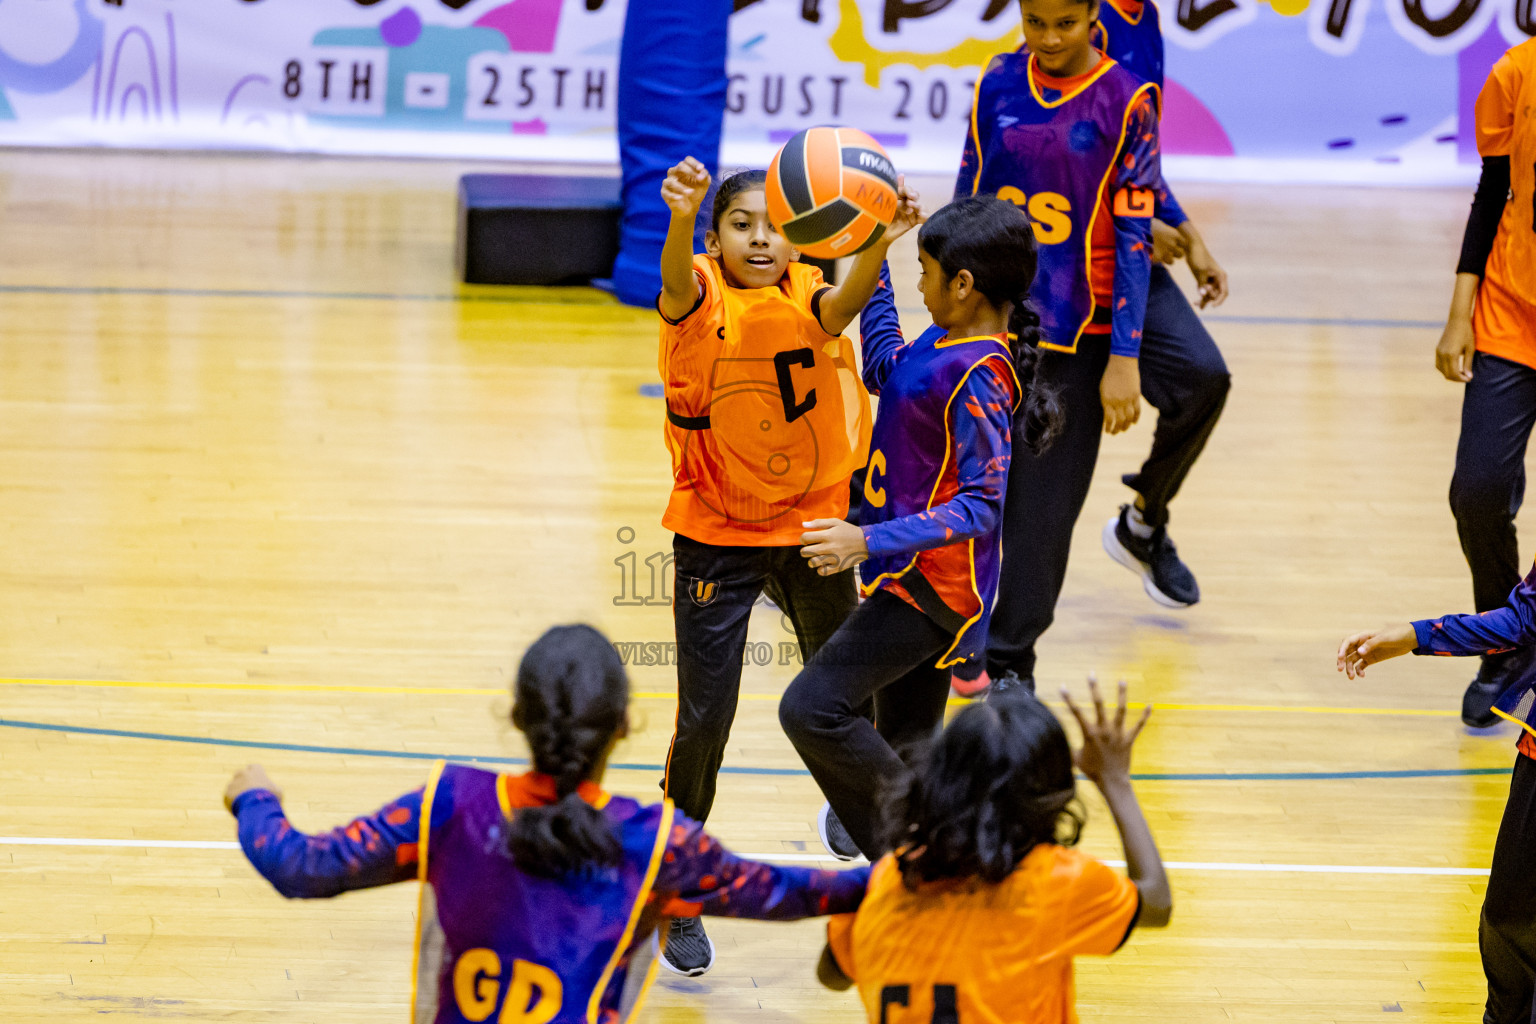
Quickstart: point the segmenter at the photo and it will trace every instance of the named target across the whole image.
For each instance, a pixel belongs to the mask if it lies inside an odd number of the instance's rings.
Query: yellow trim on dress
[[[588,1024],[596,1024],[600,1001],[621,958],[628,949],[658,873],[669,839],[676,808],[670,799],[664,799],[661,817],[646,873],[637,894],[624,931],[592,994],[587,1011]],[[658,964],[653,961],[636,997],[633,1009],[627,1020],[632,1021],[643,1005],[646,993],[655,975]]]
[[[1152,83],[1145,83],[1134,91],[1125,106],[1122,116],[1122,129],[1112,158],[1096,191],[1093,209],[1083,240],[1085,263],[1084,273],[1087,280],[1090,303],[1089,310],[1077,329],[1070,347],[1053,344],[1042,340],[1039,344],[1041,348],[1075,354],[1087,326],[1091,324],[1097,308],[1097,300],[1092,287],[1092,243],[1098,215],[1104,205],[1104,191],[1112,174],[1120,161],[1129,125],[1129,117],[1141,93],[1149,91],[1155,97],[1160,95]],[[1030,81],[1033,90],[1033,77]]]
[[[1087,79],[1069,92],[1063,92],[1059,99],[1053,102],[1045,100],[1039,91],[1033,74],[1038,61],[1037,55],[1031,53],[1026,69],[1026,82],[1035,101],[1048,109],[1057,107],[1080,95],[1090,87],[1112,67],[1117,66],[1118,62],[1099,51],[1102,59],[1098,65],[1088,73]]]
[[[1518,719],[1507,713],[1497,708],[1491,708],[1494,714],[1507,720],[1519,726],[1526,732],[1536,738],[1536,729],[1522,720]]]
[[[977,603],[978,609],[975,615],[968,619],[956,633],[955,640],[935,664],[935,668],[942,669],[962,663],[965,659],[952,656],[966,632],[978,621],[985,608],[985,603],[980,594],[976,581],[975,538],[967,542],[969,554],[969,574],[971,589]],[[1010,357],[1006,364],[1015,386],[1015,411],[1023,400],[1022,385]],[[967,373],[967,377],[980,364],[976,363]],[[999,531],[998,546],[1001,550],[1001,531]]]
[[[946,403],[944,412],[945,436],[945,453],[924,511],[931,511],[953,448],[953,436],[950,425],[950,410],[954,399],[973,371],[987,361],[1002,356],[1014,381],[1016,398],[1022,401],[1022,388],[1012,361],[1012,353],[993,335],[962,339],[958,341],[993,340],[1002,351],[986,354],[974,362],[960,378]],[[953,643],[939,658],[934,667],[942,669],[965,660],[960,658],[949,659],[967,631],[980,618],[981,612],[985,607],[975,583],[974,539],[966,542],[968,546],[972,591],[978,602],[978,611],[966,621],[956,633]],[[914,567],[921,552],[917,552],[902,569],[887,573],[883,573],[870,583],[861,585],[862,596],[870,597],[884,580],[898,580]]]
[[[418,893],[417,924],[413,950],[412,966],[411,1017],[414,1024],[418,993],[424,906],[427,882],[428,851],[432,812],[436,789],[446,766],[446,761],[441,760],[434,762],[424,789],[420,815],[418,845],[418,880],[421,884]]]
[[[977,156],[977,162],[976,169],[972,184],[972,196],[976,195],[984,163],[984,155],[980,141],[979,134],[977,111],[983,82],[986,76],[986,68],[978,77],[973,92],[973,101],[971,105],[970,117],[971,137],[975,145]]]

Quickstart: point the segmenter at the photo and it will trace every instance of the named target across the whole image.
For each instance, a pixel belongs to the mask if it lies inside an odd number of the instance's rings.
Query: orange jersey
[[[925,1024],[938,1019],[971,1024],[1071,1024],[1076,1021],[1072,959],[1075,955],[1112,953],[1122,944],[1137,914],[1140,898],[1133,882],[1073,848],[1044,844],[1035,847],[1008,879],[994,886],[973,878],[925,884],[916,893],[905,888],[893,857],[888,855],[873,867],[865,899],[856,914],[838,916],[829,921],[829,944],[839,965],[857,984],[870,1023]]]
[[[662,318],[660,368],[667,405],[665,435],[674,473],[673,491],[662,521],[665,527],[699,542],[727,546],[799,546],[805,520],[847,517],[851,474],[867,460],[871,425],[869,397],[860,377],[849,339],[825,333],[812,308],[817,294],[826,288],[819,269],[793,262],[777,287],[752,289],[729,287],[717,262],[707,255],[696,255],[693,268],[702,293],[697,307],[675,325]]]
[[[1536,200],[1536,75],[1536,39],[1512,47],[1495,65],[1476,100],[1476,136],[1480,155],[1510,157],[1511,188],[1475,302],[1473,324],[1477,350],[1536,368],[1536,231],[1533,227],[1533,204]]]

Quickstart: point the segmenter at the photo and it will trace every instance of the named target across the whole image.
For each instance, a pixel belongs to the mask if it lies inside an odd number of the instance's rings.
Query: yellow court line
[[[190,682],[56,679],[0,677],[0,685],[71,687],[192,690],[247,692],[334,693],[390,694],[397,695],[441,695],[494,696],[507,695],[509,691],[501,688],[467,688],[316,684]]]
[[[60,679],[0,677],[0,686],[34,686],[190,690],[243,692],[338,693],[392,695],[501,697],[510,695],[508,689],[336,684],[189,682]],[[1281,713],[1426,717],[1457,717],[1459,712],[1447,709],[1407,709],[1302,705],[1279,705],[1152,702],[1156,711],[1253,713]],[[676,700],[675,692],[633,692],[632,698],[642,700]],[[745,701],[779,701],[778,694],[741,693],[739,699]],[[950,706],[963,706],[972,702],[962,698],[950,698]],[[1134,710],[1144,707],[1145,703],[1133,702],[1128,706]],[[1046,701],[1052,706],[1060,702]]]

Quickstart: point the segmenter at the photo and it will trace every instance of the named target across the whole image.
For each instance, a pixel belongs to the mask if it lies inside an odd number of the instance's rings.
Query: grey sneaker
[[[661,965],[673,973],[686,977],[696,977],[704,974],[711,969],[715,960],[715,947],[707,935],[699,918],[695,917],[672,918],[668,927],[667,941],[662,951]]]
[[[829,803],[824,803],[818,815],[817,823],[818,833],[826,849],[838,860],[851,861],[860,856],[861,852],[849,835]]]

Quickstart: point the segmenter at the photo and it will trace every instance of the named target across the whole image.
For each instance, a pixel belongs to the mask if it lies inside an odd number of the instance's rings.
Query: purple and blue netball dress
[[[1074,353],[1084,333],[1109,334],[1113,354],[1135,357],[1139,354],[1150,271],[1150,225],[1160,173],[1155,103],[1158,90],[1104,56],[1090,72],[1072,79],[1052,79],[1040,72],[1032,55],[1023,51],[998,55],[978,82],[956,196],[991,193],[1022,206],[1033,220],[1039,248],[1039,268],[1030,298],[1041,316],[1042,347]]]
[[[1153,0],[1103,0],[1100,5],[1098,26],[1094,37],[1096,46],[1122,66],[1142,79],[1157,86],[1160,94],[1164,91],[1164,45],[1160,25],[1160,12]],[[1188,218],[1161,175],[1155,189],[1157,199],[1155,217],[1173,227],[1181,226]]]
[[[873,434],[860,520],[870,557],[858,567],[866,595],[885,588],[911,603],[955,637],[935,665],[941,669],[983,653],[998,581],[1002,508],[1011,453],[1011,421],[1020,390],[1006,336],[951,338],[936,325],[908,344],[901,334],[887,267],[881,267],[881,282],[860,317],[866,387],[882,399]]]
[[[256,869],[287,897],[318,897],[410,879],[422,881],[413,985],[413,1024],[468,1024],[491,1019],[556,1024],[617,1024],[634,1018],[656,969],[650,937],[665,917],[699,914],[787,920],[852,910],[862,899],[868,869],[834,872],[762,865],[733,856],[668,802],[645,806],[585,782],[577,794],[605,813],[625,855],[619,868],[588,869],[553,880],[524,872],[506,851],[507,822],[518,809],[555,801],[554,779],[543,774],[501,775],[470,767],[437,765],[425,787],[328,834],[308,836],[291,829],[274,794],[260,789],[242,794],[234,803],[242,847]]]

